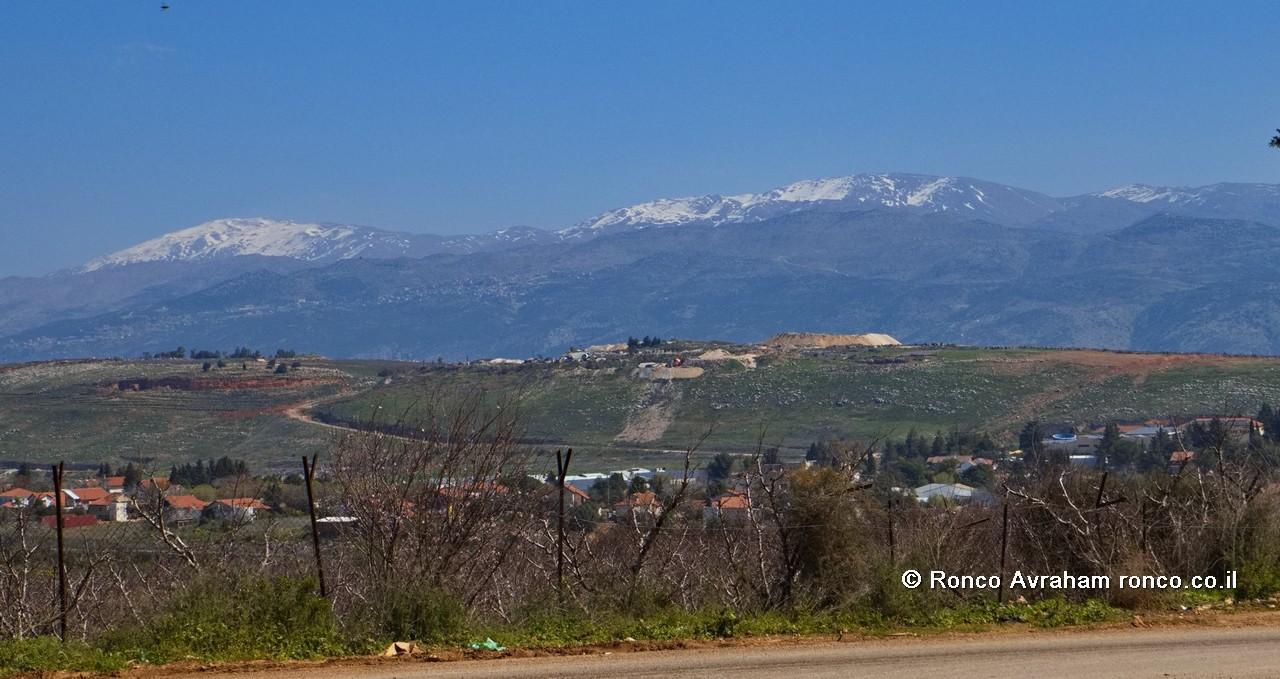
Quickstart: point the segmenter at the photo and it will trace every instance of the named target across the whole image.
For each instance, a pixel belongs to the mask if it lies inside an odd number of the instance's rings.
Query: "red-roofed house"
[[[565,489],[566,502],[569,506],[576,507],[583,505],[591,500],[590,495],[584,491],[574,486],[566,484]]]
[[[204,513],[214,519],[245,522],[254,520],[258,512],[267,511],[271,508],[259,500],[252,498],[225,498],[214,500],[205,508]]]
[[[70,489],[77,497],[80,504],[85,505],[106,498],[110,498],[113,494],[104,488],[103,487],[83,487]]]
[[[613,519],[619,520],[655,518],[662,513],[662,506],[655,493],[648,491],[636,493],[631,493],[623,500],[613,505]]]
[[[1215,420],[1220,423],[1227,435],[1239,441],[1247,440],[1251,432],[1256,430],[1259,435],[1265,435],[1263,423],[1255,419],[1248,417],[1197,417],[1178,426],[1178,430],[1186,432],[1193,426],[1198,425],[1205,428],[1211,427]]]
[[[567,483],[564,488],[565,507],[577,507],[583,505],[591,499],[589,494],[579,488]],[[558,502],[558,490],[556,484],[548,484],[544,491],[547,501],[553,505]]]
[[[198,522],[208,504],[193,495],[168,495],[163,500],[165,507],[163,515],[166,523],[177,525]]]
[[[32,495],[32,500],[38,503],[44,507],[53,507],[56,505],[54,492],[39,492]],[[74,507],[79,503],[79,498],[77,494],[70,489],[63,489],[63,510]]]
[[[113,494],[105,497],[93,500],[87,503],[88,512],[103,521],[114,522],[124,522],[129,520],[129,498],[119,494]]]
[[[36,494],[29,490],[20,487],[16,487],[0,492],[0,506],[20,507],[24,507],[30,504]]]
[[[158,489],[162,491],[167,490],[171,484],[167,477],[152,477],[150,478],[144,479],[139,482],[139,487],[145,490]]]
[[[1175,475],[1185,466],[1194,461],[1195,455],[1195,451],[1188,451],[1183,450],[1171,452],[1169,458],[1167,467],[1170,474]]]
[[[941,456],[931,456],[926,459],[927,464],[943,464],[949,462],[955,462],[955,473],[963,473],[974,466],[981,465],[990,468],[994,468],[994,461],[988,458],[976,457],[968,455],[943,455]]]
[[[710,499],[703,509],[703,520],[742,521],[748,519],[753,509],[746,493],[736,492],[728,492],[717,497]]]

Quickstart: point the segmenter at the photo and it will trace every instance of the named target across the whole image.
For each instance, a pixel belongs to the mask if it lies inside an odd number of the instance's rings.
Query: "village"
[[[258,514],[273,509],[261,500],[253,497],[231,497],[203,500],[163,477],[144,478],[132,485],[127,485],[125,475],[113,475],[82,479],[77,487],[63,488],[60,503],[53,490],[34,491],[21,486],[11,486],[0,493],[0,509],[36,509],[45,524],[52,526],[56,520],[55,509],[60,505],[64,513],[63,528],[75,528],[93,525],[100,522],[119,523],[138,519],[135,498],[158,498],[163,504],[165,523],[175,526],[190,525],[206,520],[241,522],[252,521]]]
[[[1033,457],[1084,470],[1160,471],[1174,476],[1196,461],[1197,451],[1212,446],[1247,446],[1267,436],[1266,422],[1252,417],[1204,416],[1175,420],[1106,425],[1078,433],[1072,425],[1027,423],[1019,449],[991,450],[942,437],[909,436],[903,443],[860,448],[857,442],[818,442],[804,460],[783,460],[775,452],[717,452],[705,465],[690,467],[682,507],[668,506],[665,502],[685,480],[685,470],[636,467],[611,471],[565,474],[562,487],[565,503],[579,520],[630,523],[650,521],[673,508],[705,522],[740,521],[762,510],[749,480],[753,474],[777,477],[813,467],[848,465],[855,482],[882,482],[886,494],[932,507],[995,504],[1002,480],[1012,469],[1021,474]],[[249,477],[242,463],[217,462],[234,473],[192,489],[164,475],[141,478],[131,464],[127,475],[102,473],[110,468],[103,464],[96,473],[73,473],[59,503],[47,474],[28,465],[1,472],[0,510],[31,510],[53,527],[57,506],[62,508],[64,529],[148,519],[170,528],[209,524],[247,524],[264,515],[296,515],[304,510],[299,477]],[[493,486],[502,494],[521,490],[540,504],[526,508],[533,512],[550,511],[558,482],[554,474],[529,474]],[[467,479],[441,480],[432,510],[448,513],[454,501],[476,495]],[[319,501],[318,528],[328,536],[358,521],[342,507]],[[857,450],[856,465],[830,451]],[[406,502],[406,513],[424,510]]]

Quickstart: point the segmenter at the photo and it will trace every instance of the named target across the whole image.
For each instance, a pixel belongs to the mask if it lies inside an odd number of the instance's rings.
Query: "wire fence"
[[[728,492],[717,499],[704,497],[689,461],[659,493],[633,493],[613,504],[586,500],[566,488],[573,452],[558,453],[551,483],[532,480],[543,462],[510,434],[508,422],[477,411],[414,439],[361,431],[340,435],[327,459],[302,458],[295,483],[249,478],[222,487],[226,496],[205,502],[176,486],[153,482],[86,502],[68,487],[62,464],[53,467],[52,507],[41,496],[12,504],[0,514],[0,635],[11,639],[55,633],[65,639],[89,639],[123,625],[146,626],[172,612],[175,604],[199,593],[236,591],[246,579],[282,577],[305,583],[327,601],[342,626],[377,628],[404,597],[443,597],[477,619],[508,621],[538,607],[588,614],[602,609],[626,611],[657,603],[692,610],[721,607],[737,611],[874,606],[908,595],[929,606],[1061,596],[1134,603],[1110,587],[1064,592],[1006,586],[1012,571],[1090,575],[1217,574],[1246,567],[1276,568],[1280,509],[1268,475],[1245,460],[1220,459],[1210,471],[1186,467],[1175,474],[1113,476],[1075,468],[1049,469],[1008,480],[990,503],[925,502],[859,478],[854,465],[784,469],[752,459],[728,480]],[[999,575],[1003,582],[995,591],[948,587],[907,591],[898,578],[907,569],[961,576]]]

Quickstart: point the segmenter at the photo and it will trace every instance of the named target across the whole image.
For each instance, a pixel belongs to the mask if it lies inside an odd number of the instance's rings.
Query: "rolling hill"
[[[586,469],[666,463],[714,424],[703,452],[751,450],[763,426],[767,445],[780,445],[785,455],[799,455],[811,441],[829,437],[903,436],[909,429],[984,431],[1008,442],[1022,422],[1034,418],[1083,426],[1112,420],[1131,421],[1192,415],[1252,413],[1264,402],[1280,403],[1280,359],[1187,354],[1151,354],[1077,350],[992,349],[946,346],[838,346],[826,348],[773,348],[765,345],[678,341],[636,354],[610,353],[582,362],[537,361],[520,364],[451,364],[302,359],[302,367],[279,376],[260,363],[229,361],[226,368],[202,372],[199,361],[64,361],[0,366],[0,461],[139,462],[159,472],[176,462],[227,455],[249,460],[255,467],[294,471],[298,454],[325,452],[337,432],[326,424],[365,422],[378,413],[416,413],[411,404],[478,393],[491,402],[506,400],[519,406],[527,441],[547,446],[574,445]],[[678,357],[686,359],[684,372],[646,369],[640,364]]]

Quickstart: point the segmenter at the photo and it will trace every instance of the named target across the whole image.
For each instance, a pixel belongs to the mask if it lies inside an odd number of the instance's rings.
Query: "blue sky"
[[[169,0],[170,11],[160,12],[160,1],[54,2],[17,1],[0,4],[0,275],[44,273],[185,226],[228,215],[348,222],[401,230],[458,233],[514,225],[564,227],[603,210],[662,196],[761,190],[803,178],[887,170],[975,176],[1064,196],[1131,182],[1195,185],[1223,181],[1280,182],[1280,153],[1265,146],[1280,117],[1274,6],[1263,3],[1035,3],[461,2],[332,2]]]

